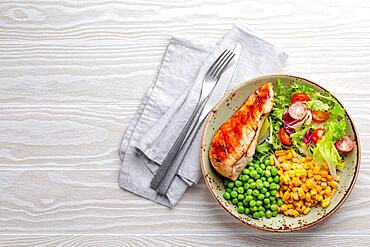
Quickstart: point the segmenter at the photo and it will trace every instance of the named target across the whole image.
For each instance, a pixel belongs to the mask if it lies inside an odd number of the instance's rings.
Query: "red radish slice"
[[[348,136],[344,136],[342,137],[336,141],[335,145],[338,151],[340,152],[347,153],[352,151],[354,147],[354,143]]]
[[[303,103],[299,101],[297,101],[291,105],[288,110],[289,115],[293,118],[299,120],[303,119],[306,116],[307,112],[307,106]]]

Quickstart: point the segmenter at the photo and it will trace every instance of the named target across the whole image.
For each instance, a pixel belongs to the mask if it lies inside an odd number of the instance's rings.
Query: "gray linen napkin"
[[[240,42],[242,46],[241,56],[232,80],[229,85],[229,89],[251,77],[266,74],[278,72],[284,65],[287,55],[243,26],[237,24],[227,33],[217,47],[210,44],[181,37],[173,37],[170,41],[151,88],[146,93],[139,108],[125,133],[120,150],[120,155],[122,162],[119,180],[119,187],[164,205],[171,207],[175,206],[189,186],[199,181],[201,174],[199,155],[200,139],[199,132],[190,150],[169,188],[166,196],[162,196],[150,187],[150,182],[187,121],[196,105],[200,91],[201,81],[206,71],[220,53],[227,48],[231,49],[235,46],[236,42]]]

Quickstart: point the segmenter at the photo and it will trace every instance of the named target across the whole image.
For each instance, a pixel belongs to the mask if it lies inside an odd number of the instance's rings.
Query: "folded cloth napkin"
[[[217,46],[200,41],[193,40],[182,37],[172,37],[169,43],[152,85],[148,90],[143,98],[142,103],[125,132],[120,150],[120,155],[122,162],[119,179],[119,187],[169,207],[175,206],[188,187],[198,182],[201,176],[200,159],[200,132],[197,136],[177,174],[174,179],[170,179],[171,184],[165,196],[160,195],[150,187],[150,183],[156,172],[190,116],[197,103],[199,97],[202,79],[206,71],[222,51],[226,49],[232,50],[237,42],[243,45],[239,61],[230,84],[229,89],[251,77],[266,74],[277,73],[284,65],[288,55],[241,25],[237,24],[226,34]]]

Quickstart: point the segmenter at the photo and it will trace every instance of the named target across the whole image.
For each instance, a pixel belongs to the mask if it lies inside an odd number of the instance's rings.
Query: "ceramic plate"
[[[341,179],[337,191],[332,200],[332,203],[325,209],[320,206],[314,207],[309,214],[300,216],[295,218],[278,214],[278,216],[268,219],[264,217],[260,219],[254,219],[250,216],[238,213],[235,206],[223,198],[224,189],[223,184],[223,177],[214,170],[209,160],[208,153],[210,143],[215,133],[224,122],[231,117],[236,110],[244,103],[245,99],[259,87],[264,84],[270,82],[276,83],[278,79],[287,84],[292,84],[297,82],[301,82],[310,85],[320,92],[328,91],[317,84],[306,79],[287,75],[271,75],[252,79],[236,87],[224,97],[219,102],[214,108],[207,120],[203,135],[201,146],[201,164],[205,181],[210,191],[219,204],[231,215],[243,223],[262,230],[278,232],[286,232],[300,230],[314,225],[324,220],[334,213],[344,202],[349,195],[355,183],[359,171],[360,161],[360,146],[358,134],[351,118],[346,110],[347,133],[355,142],[355,149],[345,157],[345,169],[339,173]]]

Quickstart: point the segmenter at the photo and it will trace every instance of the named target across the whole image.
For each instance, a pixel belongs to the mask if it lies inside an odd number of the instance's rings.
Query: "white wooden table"
[[[358,0],[325,1],[319,0],[291,2],[287,0],[269,1],[182,1],[116,0],[77,1],[73,0],[47,1],[13,1],[0,2],[0,246],[79,244],[95,246],[126,245],[228,245],[298,245],[321,246],[366,245],[370,240],[370,53],[370,2]],[[150,84],[170,36],[177,33],[216,42],[237,21],[255,30],[291,55],[283,73],[299,75],[321,83],[340,98],[353,116],[359,130],[362,143],[362,164],[358,181],[350,197],[337,213],[321,224],[306,231],[289,234],[269,234],[241,225],[218,206],[202,183],[190,189],[176,208],[169,209],[119,189],[117,182],[120,164],[118,150],[123,133],[138,106],[143,93]]]

